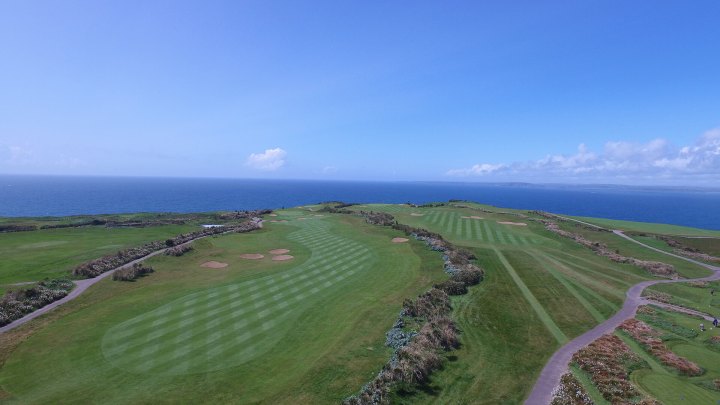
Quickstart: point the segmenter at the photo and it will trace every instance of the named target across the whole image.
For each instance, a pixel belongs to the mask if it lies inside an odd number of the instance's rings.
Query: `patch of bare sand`
[[[254,260],[256,260],[264,258],[264,255],[262,254],[256,253],[253,253],[249,254],[244,254],[240,255],[240,258]]]
[[[479,220],[484,218],[482,217],[472,215],[474,216],[461,216],[462,219],[472,219]]]
[[[277,216],[277,214],[271,213],[272,214],[268,214],[268,216],[275,217]]]
[[[517,222],[501,221],[497,221],[497,223],[506,225],[521,226],[527,226],[527,224],[525,223]]]
[[[201,267],[217,269],[221,268],[225,268],[229,265],[226,263],[214,261],[209,261],[202,264],[201,263]]]
[[[289,222],[286,220],[271,220],[268,222],[275,223],[280,223]]]
[[[269,251],[269,253],[273,255],[277,255],[286,254],[290,252],[290,250],[288,249],[274,249]]]
[[[290,260],[294,258],[294,256],[290,255],[276,255],[272,257],[273,262],[274,261],[285,261]]]
[[[391,240],[392,243],[404,243],[409,241],[410,240],[406,238],[396,237]]]
[[[412,213],[409,215],[419,217],[421,216],[424,216],[424,214],[416,213]]]

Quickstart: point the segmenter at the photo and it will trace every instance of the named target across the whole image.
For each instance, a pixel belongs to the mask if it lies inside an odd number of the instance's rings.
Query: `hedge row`
[[[132,281],[147,274],[154,272],[154,269],[151,267],[147,267],[139,263],[135,263],[133,266],[125,268],[118,269],[112,274],[113,280],[118,281]]]
[[[366,384],[359,393],[344,400],[344,404],[375,404],[388,403],[393,389],[400,385],[411,387],[426,383],[433,371],[440,368],[443,362],[442,352],[453,350],[459,346],[459,331],[450,317],[452,309],[449,294],[461,294],[467,292],[467,287],[479,283],[483,276],[483,270],[469,262],[476,258],[470,251],[456,248],[439,235],[420,228],[415,228],[397,223],[390,214],[370,212],[361,212],[368,223],[391,226],[419,240],[423,240],[434,250],[444,252],[445,271],[449,273],[450,279],[433,287],[413,300],[405,299],[399,318],[387,334],[386,345],[395,350],[393,356],[372,381]],[[418,330],[408,330],[407,325],[421,325]]]
[[[165,250],[165,255],[178,257],[183,255],[188,252],[193,250],[193,248],[191,244],[184,244],[172,247]]]
[[[84,263],[76,267],[73,271],[73,275],[89,278],[93,278],[105,272],[146,256],[149,254],[167,247],[171,247],[182,244],[201,237],[230,232],[248,232],[259,228],[260,226],[256,221],[248,221],[237,225],[232,225],[216,227],[206,228],[194,232],[182,234],[174,238],[163,241],[156,241],[145,244],[139,247],[130,248],[122,250],[113,255],[110,255]]]
[[[55,279],[40,282],[35,286],[29,289],[13,290],[6,292],[0,301],[0,326],[3,326],[32,312],[66,296],[74,286],[72,281],[65,279]]]

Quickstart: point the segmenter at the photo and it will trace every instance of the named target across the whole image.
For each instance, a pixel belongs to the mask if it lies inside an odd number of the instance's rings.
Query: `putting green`
[[[127,371],[138,373],[182,374],[201,373],[233,367],[246,362],[264,353],[277,343],[304,308],[301,304],[347,278],[368,269],[373,263],[374,256],[368,248],[357,242],[329,233],[329,223],[320,219],[294,222],[301,228],[287,237],[305,246],[312,252],[309,260],[285,272],[234,284],[227,285],[188,295],[117,325],[108,330],[102,341],[103,354],[114,365]]]

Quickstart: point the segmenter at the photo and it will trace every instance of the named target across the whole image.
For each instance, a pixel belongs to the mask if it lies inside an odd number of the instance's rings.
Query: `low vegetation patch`
[[[671,247],[675,253],[698,260],[710,262],[720,263],[720,258],[707,254],[696,248],[686,246],[676,240],[666,236],[657,236],[658,239],[661,240]]]
[[[617,336],[609,334],[601,337],[573,355],[572,362],[589,375],[592,381],[606,400],[612,403],[636,403],[642,399],[642,395],[629,379],[630,372],[643,368],[648,368],[647,364],[636,354]]]
[[[392,391],[412,391],[416,387],[427,383],[432,372],[442,366],[443,360],[441,354],[459,347],[459,330],[450,316],[452,310],[449,295],[458,295],[467,293],[467,287],[479,283],[483,277],[483,270],[470,262],[476,258],[472,252],[454,247],[439,235],[420,228],[415,228],[397,223],[391,214],[360,211],[368,223],[392,227],[402,231],[416,239],[424,241],[432,249],[443,253],[445,271],[450,275],[450,279],[438,284],[414,300],[406,299],[398,320],[387,334],[386,345],[394,349],[393,356],[372,381],[363,386],[359,394],[346,398],[344,404],[379,404],[388,402]],[[420,329],[407,328],[408,324]]]
[[[635,319],[630,319],[623,322],[618,328],[625,332],[641,345],[646,351],[659,360],[666,366],[679,372],[680,374],[690,376],[697,376],[703,374],[704,370],[696,364],[672,352],[659,337],[659,333],[643,321]]]
[[[194,232],[178,235],[177,237],[163,241],[156,241],[148,243],[138,247],[122,250],[113,255],[110,255],[84,263],[76,267],[73,271],[73,275],[89,278],[95,277],[105,272],[146,256],[149,254],[164,248],[173,247],[203,237],[230,232],[247,232],[260,228],[259,224],[254,221],[247,221],[240,224],[206,228]]]
[[[593,405],[594,403],[580,382],[570,373],[566,373],[561,378],[560,383],[553,391],[551,405]]]
[[[604,243],[591,241],[581,235],[566,231],[560,228],[556,223],[548,221],[542,221],[546,229],[556,234],[571,239],[580,244],[590,249],[600,256],[606,257],[615,262],[630,264],[639,267],[656,276],[675,279],[679,277],[673,265],[660,262],[640,260],[636,258],[624,256],[610,250]]]
[[[135,263],[133,266],[116,270],[112,275],[114,281],[133,281],[140,277],[148,274],[154,272],[154,270],[152,267],[146,266],[140,263]]]
[[[74,286],[72,281],[65,279],[55,279],[51,280],[42,281],[33,287],[28,289],[11,290],[5,293],[0,303],[0,326],[6,325],[17,319],[64,297],[71,291]]]
[[[178,257],[183,255],[188,252],[192,251],[193,249],[192,245],[188,244],[182,244],[184,245],[175,246],[171,248],[166,249],[165,254],[165,255]]]
[[[642,306],[638,308],[638,313],[636,318],[648,324],[671,332],[677,335],[685,338],[692,339],[698,336],[698,331],[676,323],[662,316],[660,312],[648,306]],[[685,313],[681,313],[685,316],[693,316],[693,315]]]

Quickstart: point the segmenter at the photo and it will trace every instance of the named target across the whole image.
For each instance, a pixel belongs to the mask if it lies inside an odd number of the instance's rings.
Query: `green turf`
[[[156,240],[162,240],[182,233],[200,229],[198,225],[164,225],[142,228],[107,228],[103,226],[92,226],[77,228],[50,229],[24,232],[0,233],[0,285],[30,281],[37,281],[47,277],[58,277],[66,275],[77,265],[83,262],[116,252],[125,248]]]
[[[383,335],[393,323],[404,299],[413,297],[444,278],[440,256],[413,239],[407,244],[388,243],[398,232],[387,227],[371,226],[354,216],[318,214],[321,204],[278,213],[288,223],[267,223],[262,231],[214,237],[195,242],[196,250],[182,257],[157,257],[150,260],[157,272],[134,283],[103,281],[76,300],[12,333],[0,336],[0,382],[10,402],[27,403],[112,402],[121,397],[125,402],[308,403],[336,403],[371,379],[389,357]],[[456,245],[473,250],[486,271],[485,280],[466,295],[453,298],[453,316],[461,331],[461,348],[448,354],[447,361],[424,388],[395,394],[397,403],[522,403],[544,363],[561,344],[611,316],[621,306],[628,286],[653,277],[639,268],[610,261],[524,217],[517,211],[462,202],[444,206],[423,208],[394,204],[365,204],[348,209],[391,212],[399,222],[437,232]],[[611,234],[562,225],[599,240],[628,255],[663,261],[671,260]],[[274,248],[289,248],[295,260],[287,262],[240,260],[240,253],[266,252]],[[62,238],[36,239],[23,241],[43,253],[69,245]],[[661,288],[680,288],[677,298],[714,306],[714,302],[700,300],[702,293],[668,285]],[[704,274],[702,270],[673,259],[683,275]],[[224,269],[199,268],[208,259],[230,264]],[[91,249],[100,238],[90,236],[86,242]],[[506,225],[499,222],[522,222],[527,226]],[[16,276],[11,268],[0,276]],[[704,349],[704,342],[690,342]],[[655,379],[648,373],[649,387]]]
[[[620,230],[672,235],[707,236],[720,237],[720,231],[710,230],[681,226],[665,224],[627,221],[577,216],[568,216],[566,217],[573,218],[610,229],[620,229]]]
[[[415,240],[405,244],[389,243],[397,231],[363,224],[359,219],[343,216],[329,216],[269,225],[261,232],[220,236],[197,242],[196,251],[181,257],[157,257],[150,260],[156,272],[132,284],[105,280],[74,301],[24,327],[0,337],[0,347],[6,347],[6,360],[0,372],[0,383],[13,403],[100,403],[201,402],[224,403],[334,403],[355,392],[386,362],[390,352],[384,345],[385,333],[395,320],[404,298],[416,296],[434,282],[444,279],[440,256]],[[289,248],[296,259],[289,262],[274,262],[267,258],[255,262],[238,258],[243,253],[264,252],[276,248]],[[18,346],[7,343],[27,329],[39,329]],[[230,264],[224,269],[204,269],[198,265],[212,259]],[[293,219],[298,215],[280,216]]]

